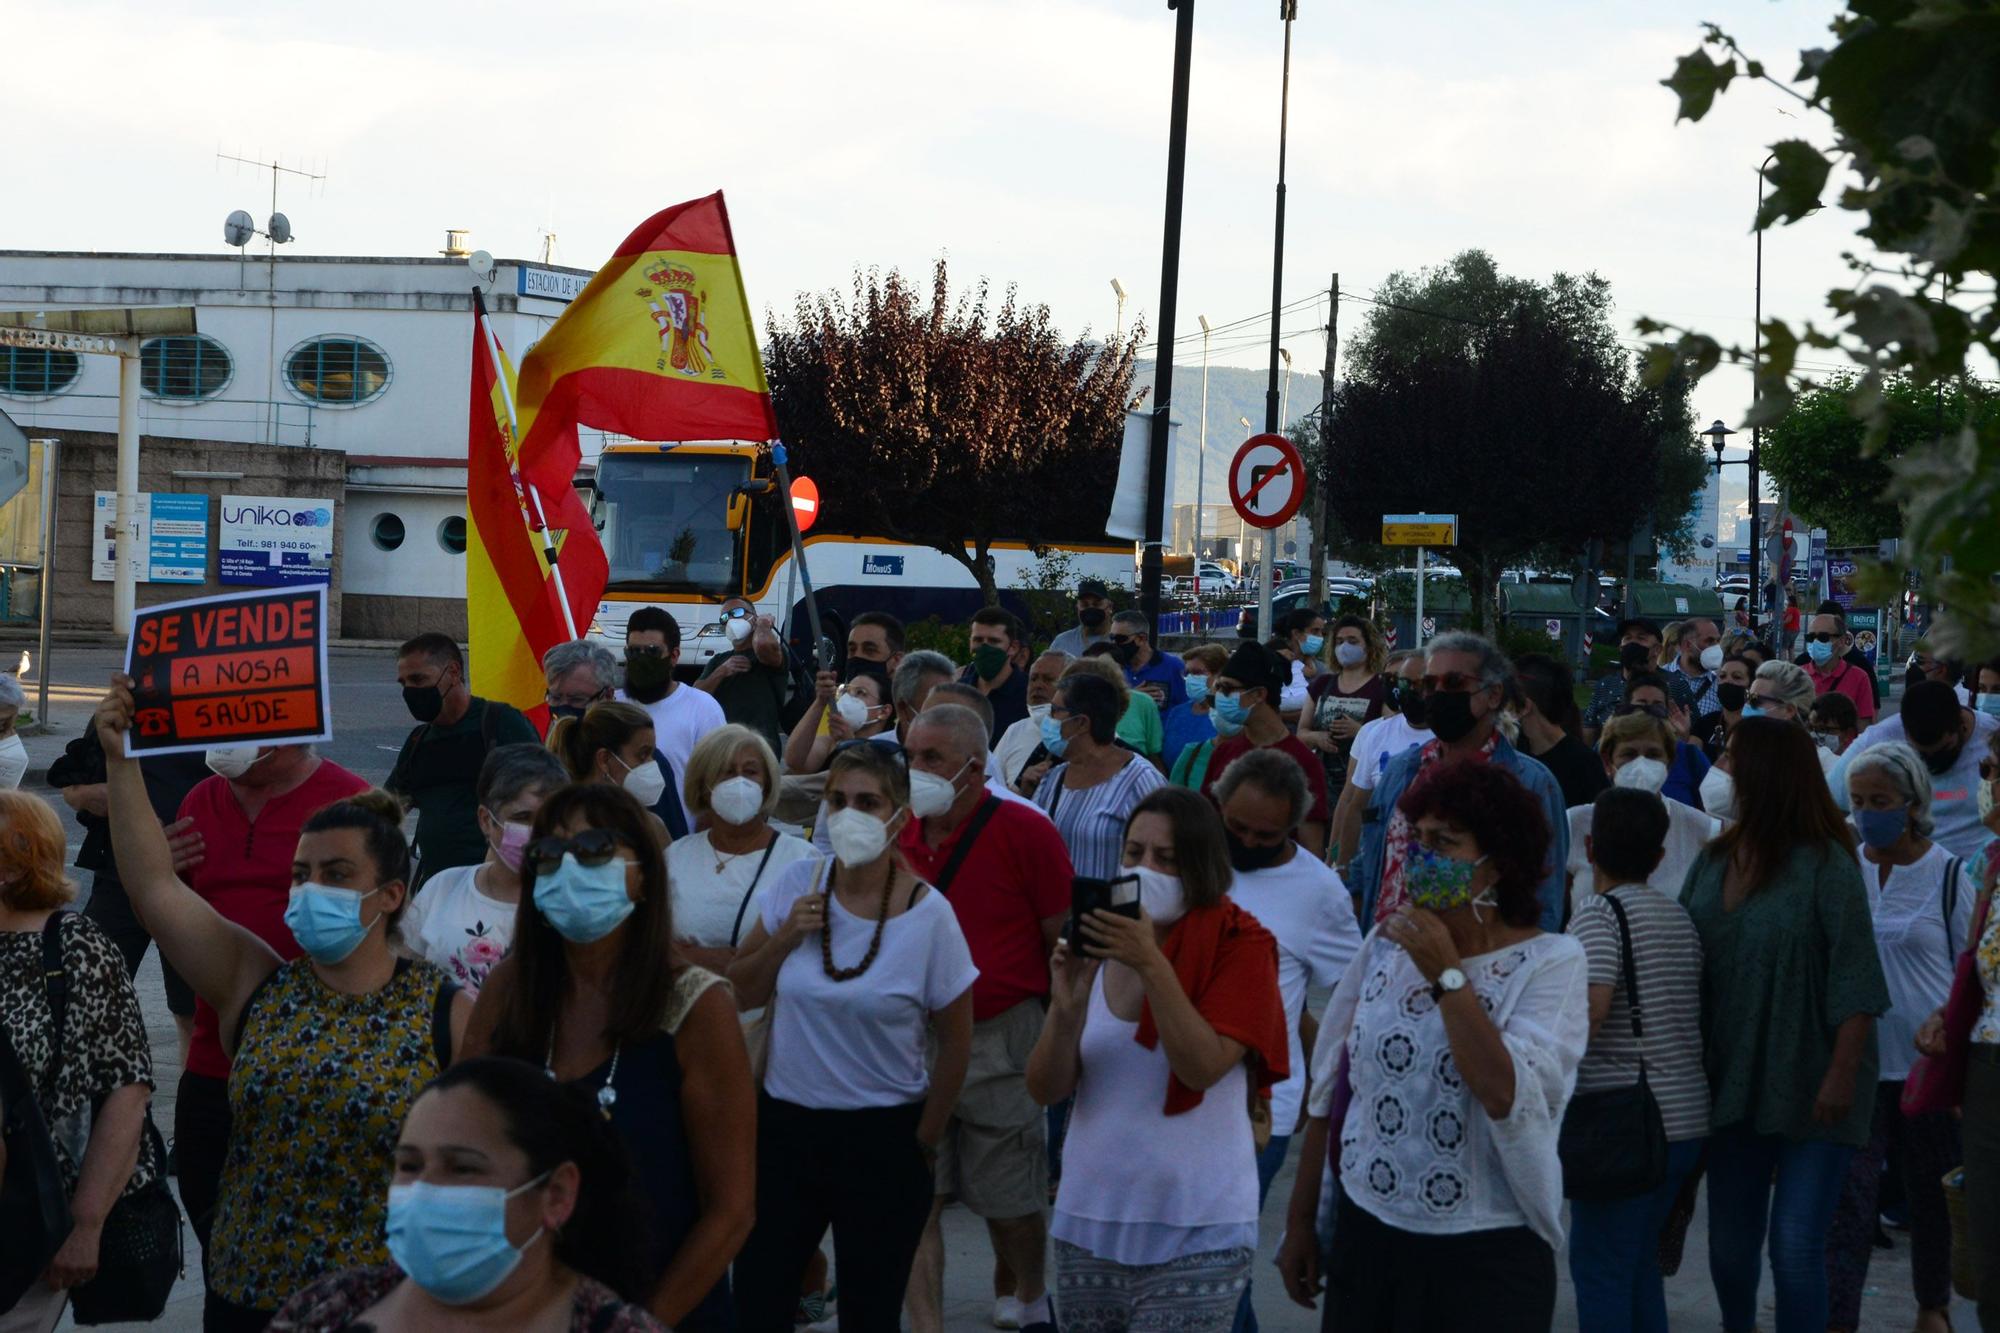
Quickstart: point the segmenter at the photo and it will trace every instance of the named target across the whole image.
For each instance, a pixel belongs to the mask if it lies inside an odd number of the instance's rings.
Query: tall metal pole
[[[1196,594],[1201,594],[1200,563],[1202,556],[1203,503],[1205,498],[1205,467],[1206,425],[1208,402],[1210,329],[1205,316],[1197,316],[1203,332],[1203,356],[1201,414],[1198,449],[1197,482],[1193,551],[1195,562]]]
[[[1312,545],[1309,554],[1310,582],[1310,605],[1317,608],[1324,602],[1326,593],[1326,517],[1328,510],[1329,471],[1327,446],[1332,413],[1337,354],[1337,320],[1339,296],[1339,273],[1331,276],[1330,298],[1319,425],[1321,447],[1319,452],[1320,474],[1313,487],[1312,510]]]
[[[1146,534],[1141,570],[1141,608],[1157,640],[1160,605],[1174,346],[1186,148],[1194,0],[1168,0],[1177,17],[1162,253],[1160,318],[1155,374],[1155,401],[1148,459]]]
[[[1282,70],[1278,174],[1275,208],[1271,328],[1266,401],[1265,432],[1278,433],[1282,428],[1279,377],[1286,188],[1285,179],[1289,92],[1289,67],[1292,23],[1296,16],[1296,0],[1280,0],[1281,19],[1285,28]],[[1266,637],[1274,632],[1271,611],[1275,567],[1274,552],[1276,531],[1265,528],[1261,537],[1262,552],[1259,570],[1258,625]]]
[[[49,655],[56,542],[56,510],[59,492],[57,482],[59,444],[53,439],[39,440],[42,450],[42,556],[40,576],[40,620],[36,658],[37,684],[36,722],[44,733],[48,731]]]
[[[121,635],[131,634],[136,597],[134,564],[146,557],[138,548],[139,433],[137,408],[140,393],[141,365],[136,337],[122,340],[119,358],[119,389],[114,560],[114,630]]]
[[[1754,608],[1763,598],[1760,504],[1760,462],[1761,426],[1753,420],[1752,435],[1748,465],[1750,537],[1750,579]],[[1756,365],[1761,356],[1761,289],[1763,228],[1759,226],[1755,236],[1755,275],[1753,328],[1753,410],[1760,396]],[[1760,215],[1764,194],[1764,170],[1776,156],[1772,152],[1764,161],[1757,172],[1757,208]],[[1775,620],[1783,607],[1781,597],[1774,597],[1770,609]],[[1753,611],[1753,633],[1762,641],[1769,642],[1756,624]]]

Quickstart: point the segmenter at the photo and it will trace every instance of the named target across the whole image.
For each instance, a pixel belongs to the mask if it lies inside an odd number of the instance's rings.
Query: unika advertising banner
[[[218,541],[218,581],[223,584],[267,587],[329,582],[332,563],[334,508],[332,500],[311,498],[225,495],[222,499]]]

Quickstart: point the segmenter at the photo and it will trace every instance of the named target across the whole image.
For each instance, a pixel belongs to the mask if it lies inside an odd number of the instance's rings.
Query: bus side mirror
[[[749,497],[740,491],[734,491],[729,497],[726,513],[726,525],[732,531],[741,531],[747,519],[749,506]]]

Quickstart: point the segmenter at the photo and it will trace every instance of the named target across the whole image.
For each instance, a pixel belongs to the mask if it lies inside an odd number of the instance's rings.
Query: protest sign
[[[232,745],[270,745],[326,741],[332,737],[326,655],[326,589],[324,584],[229,594],[142,608],[135,611],[125,670],[134,682],[135,716],[125,744],[129,757],[188,752]]]

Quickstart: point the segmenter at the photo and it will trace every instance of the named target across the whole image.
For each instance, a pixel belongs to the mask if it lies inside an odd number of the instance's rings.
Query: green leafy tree
[[[1348,380],[1337,389],[1318,458],[1327,485],[1334,548],[1341,556],[1378,569],[1403,564],[1408,552],[1376,545],[1382,513],[1427,510],[1459,515],[1459,544],[1449,555],[1467,577],[1479,621],[1490,618],[1502,569],[1524,563],[1569,568],[1590,541],[1621,542],[1649,515],[1662,533],[1679,533],[1693,510],[1705,470],[1683,379],[1643,385],[1610,323],[1610,287],[1597,275],[1557,275],[1546,284],[1504,275],[1484,252],[1466,251],[1441,268],[1393,276],[1379,292],[1347,357]]]
[[[766,367],[779,426],[799,470],[817,479],[825,512],[839,516],[843,529],[937,549],[970,571],[988,604],[998,599],[990,551],[998,541],[1023,541],[1038,553],[1057,542],[1102,542],[1121,446],[1141,328],[1112,346],[1084,336],[1068,342],[1054,329],[1046,306],[1023,304],[1010,286],[996,305],[986,282],[954,297],[944,260],[938,260],[927,292],[893,271],[856,273],[850,293],[800,294],[790,323],[769,318],[765,344]]]
[[[1832,201],[1855,216],[1857,236],[1890,263],[1849,254],[1854,284],[1828,293],[1829,328],[1766,320],[1756,355],[1703,334],[1645,319],[1641,332],[1679,335],[1654,347],[1647,368],[1657,378],[1679,368],[1699,377],[1727,357],[1753,363],[1759,399],[1746,424],[1772,427],[1787,418],[1795,395],[1811,384],[1796,368],[1801,347],[1843,353],[1856,364],[1856,377],[1840,391],[1863,426],[1858,454],[1883,461],[1892,480],[1886,494],[1900,509],[1904,559],[1945,607],[1930,635],[1938,650],[1973,659],[2000,649],[2000,417],[1972,409],[1955,421],[1941,415],[1931,441],[1893,448],[1898,412],[1889,385],[1900,376],[1923,393],[1956,386],[1971,400],[1991,394],[1971,377],[2000,354],[2000,306],[1994,299],[2000,244],[2000,7],[1992,0],[1850,0],[1832,23],[1833,46],[1802,51],[1797,72],[1783,80],[1714,24],[1664,82],[1679,98],[1679,117],[1699,121],[1739,78],[1776,85],[1816,115],[1814,135],[1773,144],[1763,174],[1770,188],[1754,227],[1792,223],[1821,205],[1837,167],[1857,179]],[[1885,598],[1896,585],[1895,571],[1881,570],[1874,590]]]

